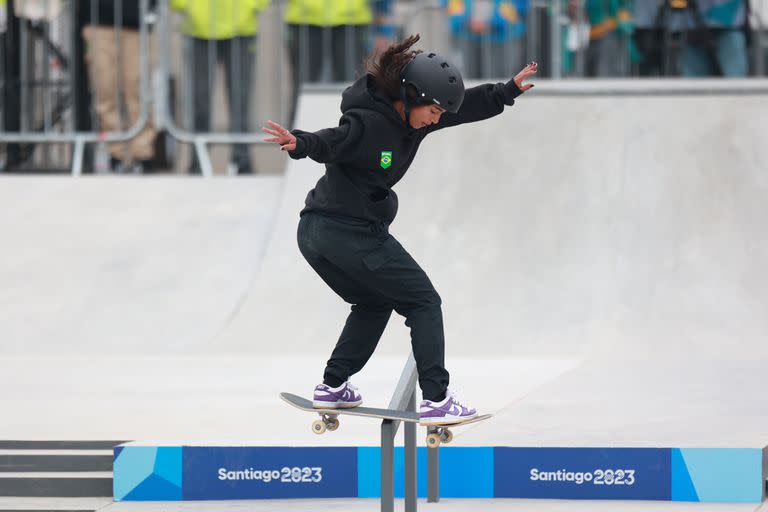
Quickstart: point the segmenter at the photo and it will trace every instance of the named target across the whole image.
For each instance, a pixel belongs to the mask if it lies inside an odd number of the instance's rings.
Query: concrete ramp
[[[768,400],[760,390],[768,355],[768,295],[767,176],[768,86],[765,82],[636,82],[548,84],[544,82],[500,116],[486,122],[446,130],[427,138],[407,177],[397,186],[402,209],[391,231],[429,273],[444,302],[448,363],[453,385],[482,410],[497,413],[497,420],[457,433],[460,443],[559,446],[765,446]],[[305,159],[289,166],[279,219],[256,284],[216,346],[228,351],[266,354],[291,352],[316,355],[316,381],[349,311],[304,262],[295,244],[295,228],[304,197],[324,169]],[[338,117],[338,91],[304,95],[297,126],[309,130],[335,125]],[[395,315],[375,355],[407,355],[410,335]],[[284,389],[301,392],[311,380],[305,367],[286,366]],[[393,388],[398,374],[372,376],[366,368],[359,377],[360,382]],[[537,368],[537,385],[521,390],[517,373],[521,364]],[[386,398],[386,391],[375,388],[369,392]]]
[[[279,178],[197,180],[166,178],[139,179],[123,178],[16,177],[2,179],[0,186],[0,284],[0,353],[62,355],[190,353],[210,344],[250,288],[271,227],[281,185]]]
[[[391,230],[430,275],[444,302],[448,356],[580,356],[592,348],[597,357],[767,357],[768,275],[762,268],[768,259],[767,147],[768,109],[763,82],[665,84],[656,82],[610,83],[541,85],[501,115],[486,122],[441,131],[427,139],[406,178],[397,186],[402,208]],[[221,346],[240,352],[329,351],[342,326],[348,307],[334,296],[301,258],[294,237],[303,198],[323,171],[322,165],[305,160],[290,164],[276,229],[254,290],[220,340]],[[297,125],[308,131],[337,123],[338,92],[304,95]],[[409,339],[395,318],[378,351],[402,354]]]

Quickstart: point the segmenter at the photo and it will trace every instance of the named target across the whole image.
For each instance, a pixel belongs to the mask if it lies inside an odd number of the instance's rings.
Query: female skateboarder
[[[294,159],[309,158],[325,164],[326,172],[306,198],[298,228],[297,240],[302,255],[334,292],[353,306],[324,372],[323,382],[315,388],[313,406],[325,408],[355,407],[362,403],[362,395],[347,379],[364,367],[375,349],[393,310],[405,317],[411,331],[412,347],[423,397],[420,407],[421,423],[441,423],[467,420],[477,414],[475,409],[461,403],[448,388],[449,376],[444,364],[444,339],[441,299],[424,271],[387,229],[397,214],[398,199],[392,187],[405,175],[424,137],[437,130],[496,116],[534,85],[522,83],[537,72],[537,63],[529,64],[507,83],[485,84],[465,90],[460,71],[448,60],[437,54],[411,50],[419,38],[418,34],[386,49],[377,62],[369,58],[366,73],[342,93],[340,126],[311,133],[296,129],[291,131],[272,121],[262,130],[272,136],[264,141],[276,143]]]

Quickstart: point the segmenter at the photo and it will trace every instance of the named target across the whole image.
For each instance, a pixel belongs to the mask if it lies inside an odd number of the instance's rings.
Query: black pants
[[[316,83],[321,81],[326,57],[330,59],[331,71],[330,80],[339,83],[353,81],[358,73],[362,72],[364,60],[368,53],[370,28],[366,25],[346,25],[331,27],[323,27],[311,25],[300,25],[288,24],[287,29],[287,43],[292,75],[292,94],[288,125],[293,126],[298,95],[301,83]]]
[[[256,51],[256,37],[240,37],[218,40],[208,40],[189,37],[191,48],[189,66],[191,94],[194,102],[193,128],[195,132],[209,132],[211,125],[211,107],[216,68],[219,62],[223,64],[225,72],[230,123],[230,131],[236,133],[245,133],[249,131],[248,124],[253,67]],[[250,174],[252,170],[248,144],[234,144],[232,155],[232,161],[238,169],[238,174]],[[192,173],[201,172],[195,154],[192,166]]]
[[[442,400],[448,387],[449,375],[444,366],[444,338],[441,299],[426,274],[395,238],[388,233],[385,225],[306,212],[302,217],[298,229],[298,243],[303,256],[326,283],[346,302],[352,304],[351,311],[324,373],[324,383],[336,387],[363,368],[376,348],[393,310],[406,318],[406,325],[411,329],[411,340],[423,397],[428,400]]]

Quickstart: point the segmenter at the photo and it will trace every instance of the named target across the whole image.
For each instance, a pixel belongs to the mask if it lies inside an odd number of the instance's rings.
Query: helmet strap
[[[401,91],[401,97],[403,101],[405,118],[406,126],[410,128],[410,114],[412,105],[411,105],[410,101],[407,96],[405,81],[403,78],[401,81],[400,93]]]

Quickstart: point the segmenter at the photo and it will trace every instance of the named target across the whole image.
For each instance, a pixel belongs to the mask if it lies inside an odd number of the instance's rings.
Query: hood
[[[405,123],[402,119],[389,98],[375,90],[373,75],[368,74],[358,79],[342,93],[341,112],[344,113],[351,109],[358,109],[373,110],[386,116],[405,128]]]

